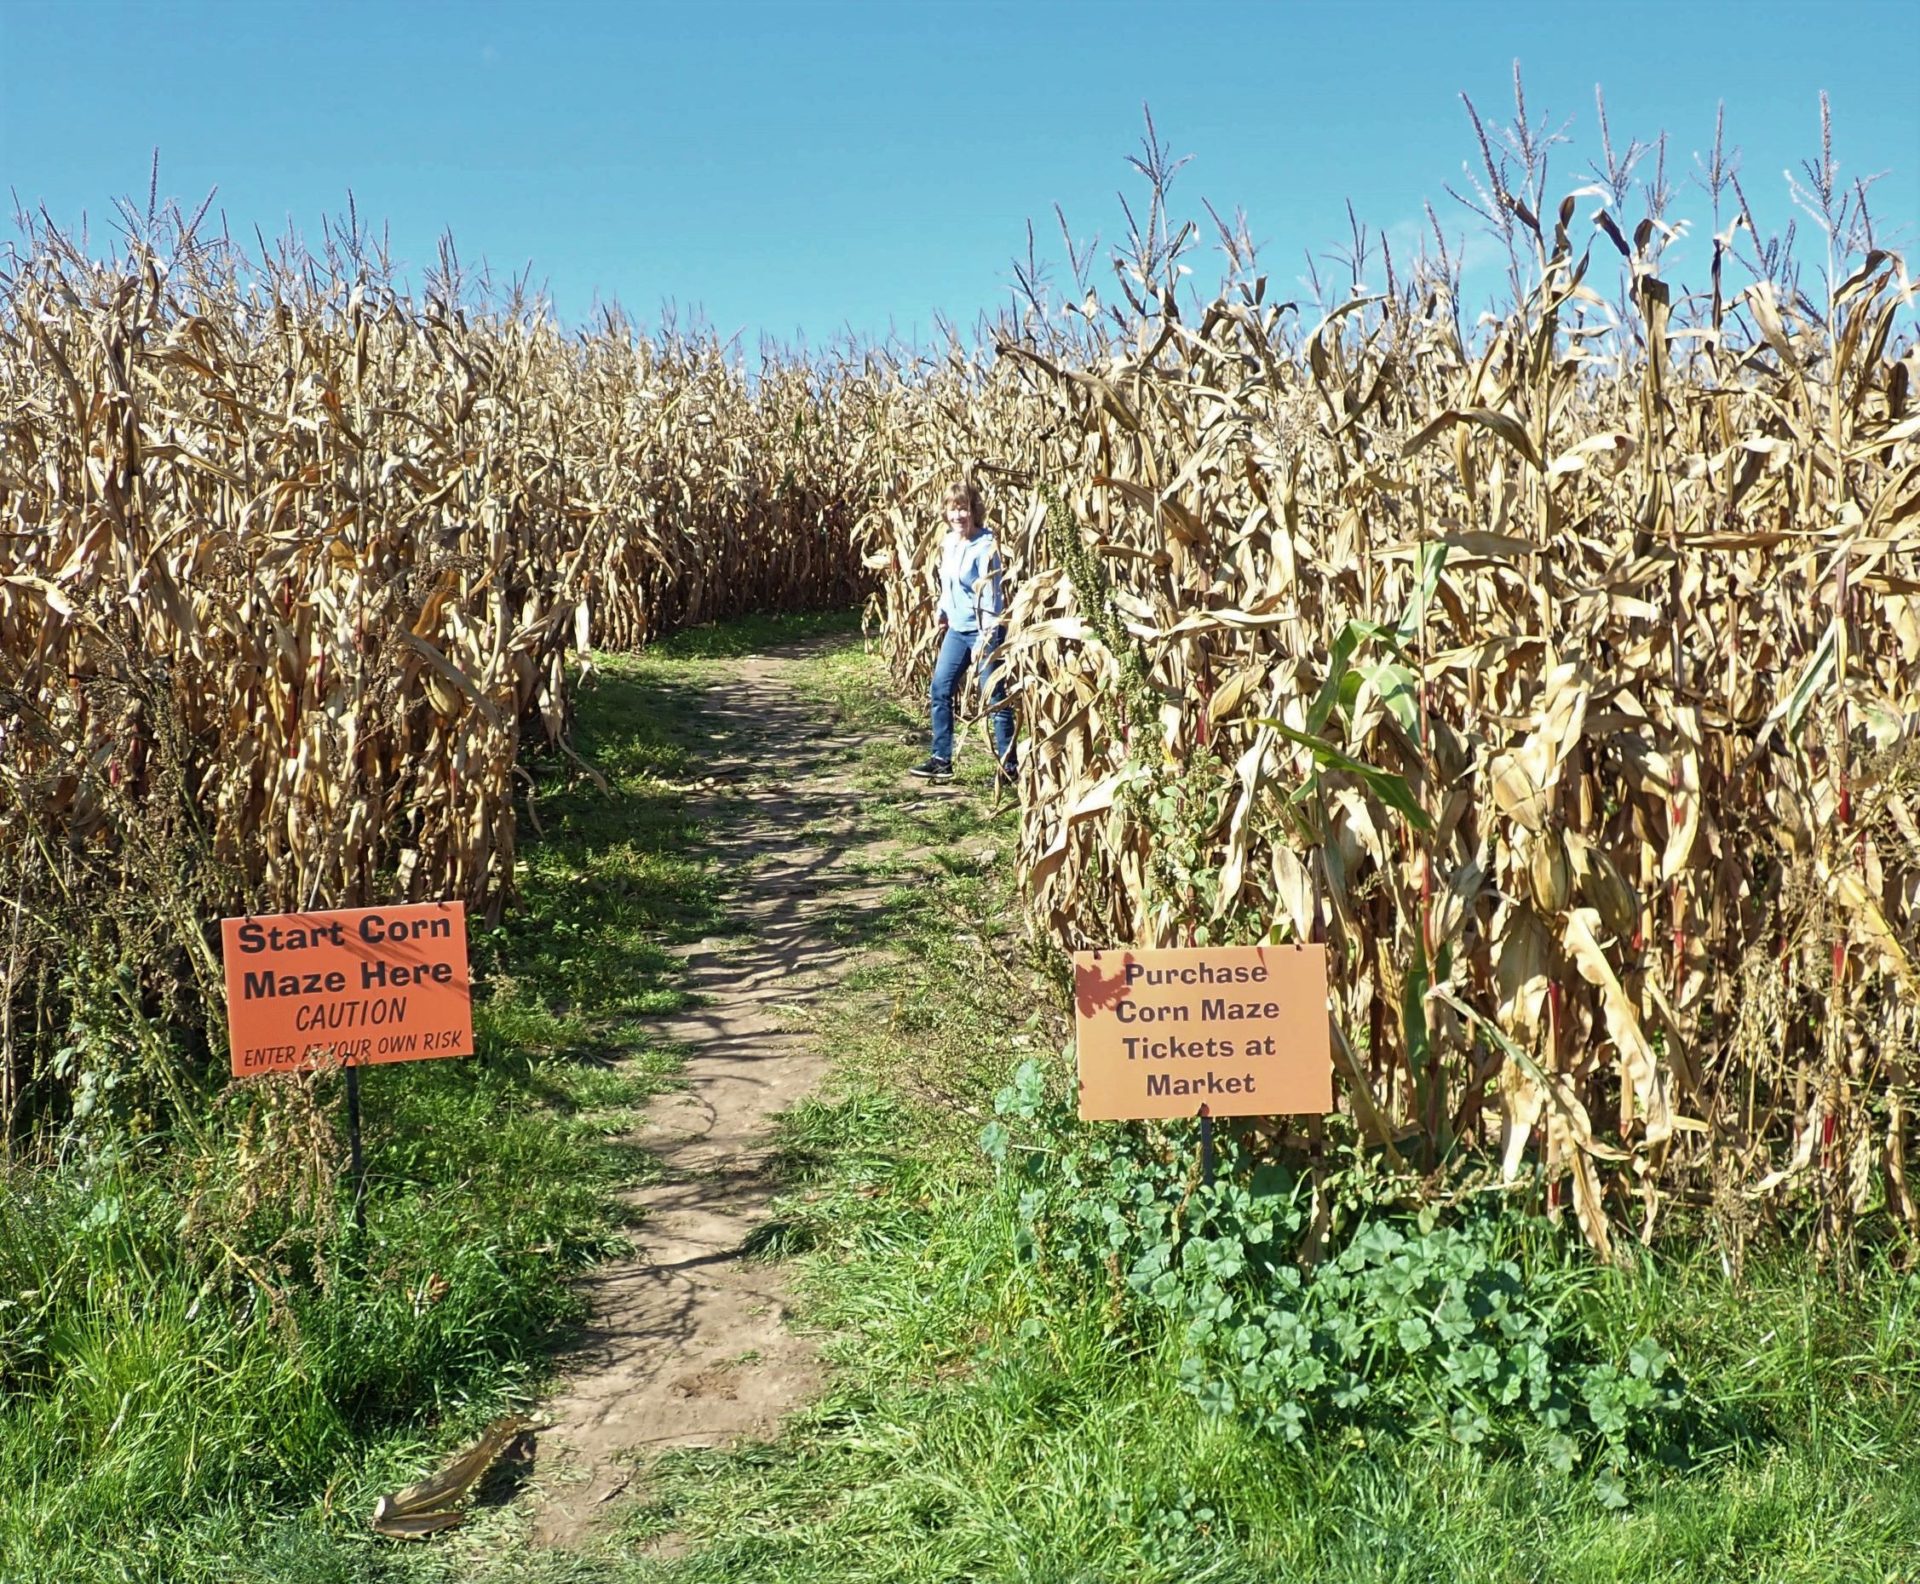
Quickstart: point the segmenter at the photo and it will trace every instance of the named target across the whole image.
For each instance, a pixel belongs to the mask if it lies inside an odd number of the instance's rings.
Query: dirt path
[[[598,1525],[652,1456],[668,1448],[712,1445],[773,1430],[780,1418],[815,1392],[820,1376],[812,1340],[789,1331],[787,1292],[780,1267],[743,1254],[776,1188],[770,1168],[772,1118],[815,1088],[828,1062],[796,1024],[807,1003],[835,983],[847,967],[846,921],[877,902],[882,889],[864,883],[852,859],[862,842],[857,797],[846,775],[856,748],[793,690],[792,672],[817,645],[738,661],[728,681],[710,685],[705,712],[715,744],[710,774],[728,790],[694,806],[732,890],[727,902],[738,933],[686,947],[687,982],[702,1004],[659,1022],[660,1036],[688,1047],[683,1088],[658,1097],[636,1138],[663,1166],[662,1180],[623,1196],[644,1213],[632,1258],[601,1267],[587,1282],[592,1314],[580,1346],[563,1361],[563,1384],[545,1410],[552,1427],[541,1434],[533,1532],[542,1543],[567,1545]]]

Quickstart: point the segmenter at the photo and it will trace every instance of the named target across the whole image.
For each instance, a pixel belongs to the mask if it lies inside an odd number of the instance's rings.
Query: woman
[[[931,756],[910,773],[935,783],[951,780],[954,702],[969,665],[977,662],[978,685],[989,694],[997,779],[1002,786],[1014,785],[1015,767],[1012,712],[992,658],[1005,637],[1001,558],[992,531],[985,522],[981,492],[970,483],[956,482],[946,488],[942,509],[949,530],[942,546],[937,630],[941,638],[931,684]]]

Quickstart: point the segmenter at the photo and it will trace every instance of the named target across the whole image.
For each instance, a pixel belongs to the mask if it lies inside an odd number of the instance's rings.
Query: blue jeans
[[[1010,772],[1014,767],[1014,733],[1011,707],[1006,702],[1004,684],[993,657],[1005,636],[1005,629],[963,633],[949,627],[945,632],[934,667],[931,687],[932,757],[950,763],[953,749],[954,704],[966,671],[978,651],[979,667],[978,687],[990,691],[992,737],[997,761]]]

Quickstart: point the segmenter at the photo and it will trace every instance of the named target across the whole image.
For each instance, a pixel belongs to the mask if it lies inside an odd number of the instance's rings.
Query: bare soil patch
[[[564,1546],[587,1536],[660,1451],[770,1434],[821,1382],[814,1341],[790,1329],[787,1282],[780,1266],[748,1252],[779,1185],[773,1168],[774,1118],[816,1088],[829,1063],[800,1026],[807,1006],[845,973],[860,913],[875,908],[884,889],[864,881],[855,860],[863,849],[857,797],[845,774],[855,746],[794,690],[792,674],[814,643],[737,661],[708,693],[714,748],[711,782],[722,789],[695,804],[729,880],[733,933],[686,947],[687,982],[701,1003],[658,1023],[660,1037],[687,1046],[682,1088],[658,1097],[635,1137],[662,1164],[662,1179],[623,1196],[644,1215],[631,1257],[599,1268],[587,1281],[591,1313],[585,1332],[562,1362],[563,1379],[546,1408],[532,1530],[537,1541]]]

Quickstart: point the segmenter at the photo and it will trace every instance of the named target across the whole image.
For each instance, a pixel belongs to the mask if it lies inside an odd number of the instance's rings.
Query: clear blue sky
[[[152,148],[161,149],[160,191],[192,210],[212,187],[236,235],[294,225],[312,238],[353,190],[361,216],[389,223],[395,254],[419,267],[448,227],[464,255],[511,273],[531,262],[569,324],[614,297],[645,322],[672,299],[731,335],[928,334],[935,309],[962,323],[1003,302],[1029,217],[1049,242],[1057,200],[1079,236],[1115,237],[1146,100],[1174,153],[1193,155],[1174,192],[1189,210],[1245,208],[1277,291],[1295,297],[1303,249],[1323,251],[1346,238],[1345,204],[1404,242],[1430,198],[1455,233],[1476,224],[1443,194],[1475,149],[1459,95],[1506,119],[1513,59],[1523,62],[1530,109],[1573,119],[1556,186],[1570,190],[1597,146],[1592,91],[1603,84],[1616,141],[1671,133],[1670,173],[1683,179],[1709,143],[1718,101],[1763,225],[1789,215],[1782,169],[1818,148],[1818,91],[1830,92],[1843,177],[1889,169],[1873,205],[1920,272],[1920,96],[1913,74],[1916,7],[1887,0],[1797,0],[1265,5],[907,3],[479,4],[0,0],[0,187],[72,228],[85,212],[101,242],[116,194],[145,196]],[[1706,227],[1705,198],[1689,188],[1674,207]],[[1215,258],[1191,261],[1211,283]]]

